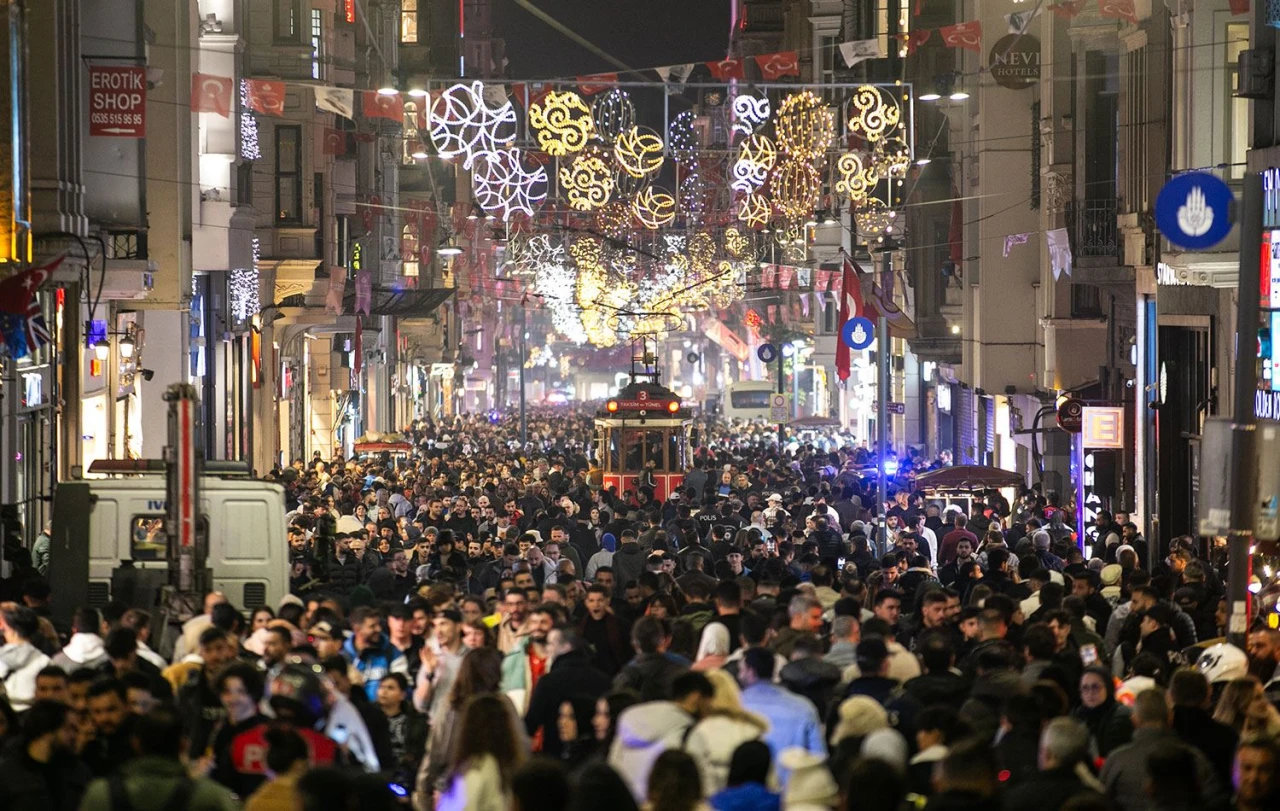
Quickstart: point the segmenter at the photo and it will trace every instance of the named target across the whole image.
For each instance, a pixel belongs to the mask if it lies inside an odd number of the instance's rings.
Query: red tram
[[[652,486],[656,498],[663,501],[680,486],[691,459],[689,450],[692,416],[677,394],[660,384],[657,369],[645,363],[638,369],[634,358],[630,382],[597,412],[595,423],[596,457],[604,488],[614,487],[619,495],[644,485]],[[651,361],[652,355],[646,355],[641,361]]]

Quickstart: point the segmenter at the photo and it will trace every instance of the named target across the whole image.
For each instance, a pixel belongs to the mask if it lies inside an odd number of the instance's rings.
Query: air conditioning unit
[[[1242,50],[1238,57],[1238,77],[1234,95],[1239,98],[1263,99],[1270,98],[1274,92],[1274,56],[1272,51],[1259,49]]]
[[[123,268],[113,268],[110,262],[101,284],[100,297],[104,300],[138,300],[146,298],[154,286],[154,276],[150,265],[145,269]],[[95,290],[96,274],[92,274],[89,291],[90,296],[98,295],[99,291]]]

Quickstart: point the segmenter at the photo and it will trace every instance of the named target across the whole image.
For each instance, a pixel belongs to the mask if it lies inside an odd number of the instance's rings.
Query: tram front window
[[[643,467],[644,431],[628,431],[625,436],[625,472],[639,472]]]
[[[645,431],[646,441],[646,462],[652,462],[657,470],[665,470],[666,468],[663,454],[663,448],[665,437],[665,432],[658,430]]]
[[[679,430],[674,430],[669,434],[668,445],[668,458],[670,467],[668,469],[673,472],[683,472],[686,468],[685,449],[685,445],[682,434]]]

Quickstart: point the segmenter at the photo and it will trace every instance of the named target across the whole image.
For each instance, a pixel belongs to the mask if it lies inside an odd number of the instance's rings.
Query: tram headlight
[[[611,400],[607,402],[606,407],[607,411],[613,413],[618,411],[618,404],[616,400]]]
[[[667,408],[670,413],[675,413],[679,410],[680,406],[679,401],[672,401],[667,404]]]

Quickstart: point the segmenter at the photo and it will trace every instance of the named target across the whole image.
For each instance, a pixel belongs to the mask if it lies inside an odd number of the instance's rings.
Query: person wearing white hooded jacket
[[[52,664],[60,667],[69,674],[81,668],[96,669],[108,661],[102,638],[98,634],[102,624],[100,613],[94,608],[82,607],[76,611],[73,621],[72,634],[66,646],[52,658]]]
[[[768,720],[742,708],[740,689],[733,677],[721,670],[713,670],[706,673],[714,688],[714,694],[703,716],[696,724],[686,750],[698,763],[702,776],[704,796],[710,797],[726,788],[733,755],[738,746],[749,741],[760,740],[769,728]]]
[[[4,644],[0,649],[0,679],[11,706],[16,712],[22,712],[29,708],[35,696],[37,674],[50,663],[50,658],[39,650],[29,641],[38,632],[39,620],[35,612],[25,606],[9,603],[0,609],[0,630],[3,634]]]
[[[676,678],[672,686],[672,700],[647,702],[627,708],[618,718],[616,735],[610,748],[608,763],[625,781],[639,804],[646,798],[649,775],[657,758],[668,749],[682,749],[697,757],[695,753],[708,751],[710,747],[695,726],[714,695],[712,683],[704,673],[689,671]]]

